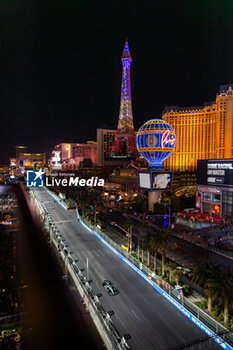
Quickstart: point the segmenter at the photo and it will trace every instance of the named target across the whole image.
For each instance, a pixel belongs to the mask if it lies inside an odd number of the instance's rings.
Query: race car
[[[112,282],[108,280],[104,280],[102,284],[104,286],[107,291],[109,295],[115,295],[119,294],[119,291],[113,286]]]

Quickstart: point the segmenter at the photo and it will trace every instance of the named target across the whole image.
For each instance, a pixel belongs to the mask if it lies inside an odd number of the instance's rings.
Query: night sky
[[[96,128],[105,125],[116,128],[119,111],[121,79],[121,55],[127,34],[133,60],[131,68],[132,99],[135,129],[137,129],[151,117],[161,117],[164,107],[169,105],[190,106],[200,106],[206,101],[214,101],[219,85],[233,82],[233,0],[203,0],[169,1],[165,0],[121,1],[56,0],[50,1],[0,0],[0,114],[1,118],[0,153],[0,163],[8,164],[8,158],[14,155],[14,145],[27,145],[29,151],[48,152],[52,150],[52,146],[60,142],[80,142],[88,140],[96,140]]]

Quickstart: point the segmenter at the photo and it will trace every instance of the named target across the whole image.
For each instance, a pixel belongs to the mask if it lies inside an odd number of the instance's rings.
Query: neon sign
[[[161,147],[164,149],[167,144],[169,144],[169,146],[175,146],[176,141],[176,137],[175,136],[170,130],[166,130],[162,135],[161,142]]]
[[[59,163],[61,160],[61,155],[60,157],[61,151],[53,151],[52,154],[52,162]]]
[[[147,160],[150,169],[161,169],[163,168],[162,164],[164,160],[170,156],[174,150],[176,145],[176,136],[173,128],[162,119],[151,119],[141,126],[136,136],[136,144],[138,151],[143,158]]]

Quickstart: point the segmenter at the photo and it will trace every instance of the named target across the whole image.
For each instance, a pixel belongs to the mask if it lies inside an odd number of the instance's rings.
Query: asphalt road
[[[203,332],[193,324],[173,306],[158,293],[145,281],[140,277],[127,265],[123,262],[102,243],[95,237],[88,232],[76,219],[76,214],[74,210],[68,211],[64,209],[43,189],[36,189],[35,192],[38,199],[43,202],[50,213],[58,229],[63,236],[68,246],[68,250],[73,252],[73,256],[79,260],[78,264],[80,268],[84,268],[84,275],[93,280],[92,285],[94,293],[102,293],[101,302],[106,311],[112,310],[116,313],[112,316],[113,321],[121,336],[126,333],[130,333],[132,338],[128,342],[131,349],[160,350],[166,349],[200,337],[204,336]],[[103,279],[111,280],[120,293],[115,296],[108,296],[102,284]],[[87,258],[88,260],[89,271],[87,273]]]

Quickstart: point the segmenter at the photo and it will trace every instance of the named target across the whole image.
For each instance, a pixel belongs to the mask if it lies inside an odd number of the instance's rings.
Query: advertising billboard
[[[225,187],[233,187],[233,159],[225,159],[221,160],[198,160],[197,163],[197,184],[203,185]]]
[[[145,171],[143,172],[139,172],[139,184],[140,188],[150,190],[170,190],[172,185],[172,172],[164,171]]]
[[[11,158],[10,161],[10,167],[16,167],[17,165],[17,159],[15,158]]]
[[[151,189],[151,177],[150,172],[146,172],[148,173],[139,173],[139,182],[140,188],[147,189]]]
[[[158,172],[154,171],[153,173],[152,171],[152,189],[155,190],[169,190],[171,189],[172,181],[172,172]]]
[[[57,169],[58,170],[62,168],[61,161],[61,151],[53,151],[52,154],[51,162],[52,166],[53,169]]]

